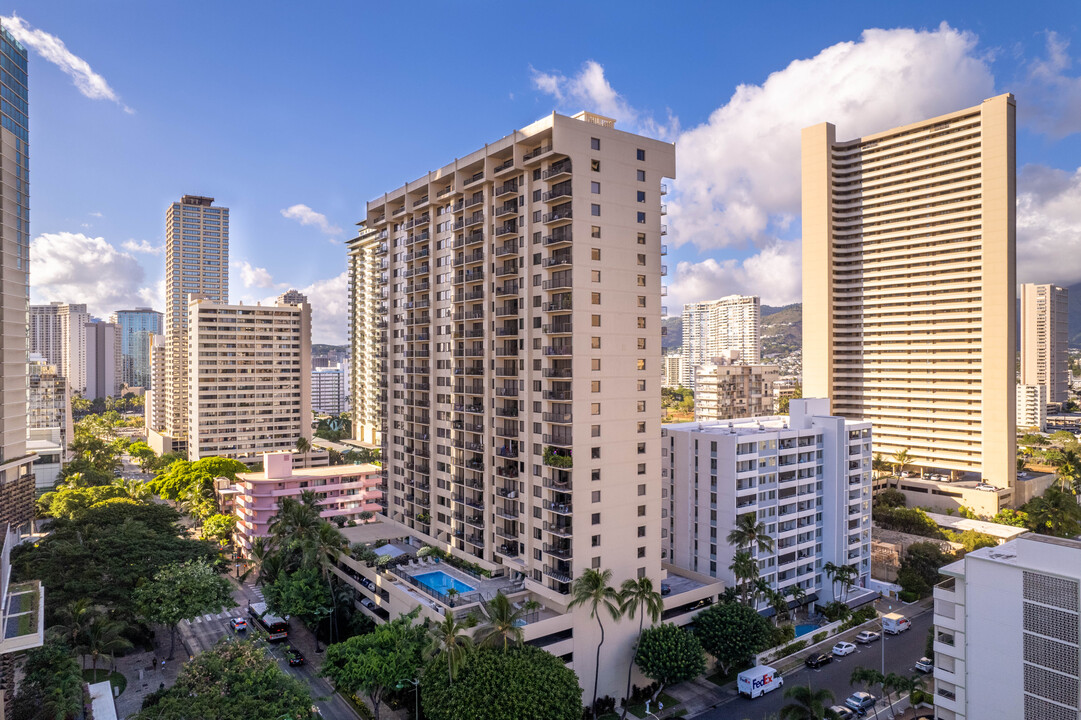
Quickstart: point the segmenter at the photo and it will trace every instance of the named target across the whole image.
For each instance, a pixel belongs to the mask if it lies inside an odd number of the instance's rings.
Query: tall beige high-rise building
[[[835,414],[873,422],[875,450],[887,456],[906,449],[911,457],[910,468],[975,474],[1003,489],[1012,485],[1015,475],[1015,102],[1008,93],[960,111],[849,141],[837,141],[833,125],[824,123],[802,130],[803,296],[803,395],[830,398]]]
[[[364,371],[358,374],[355,406],[359,409],[375,391],[382,401],[383,454],[388,476],[386,515],[419,538],[498,575],[521,579],[522,589],[568,619],[564,629],[573,635],[573,666],[590,698],[599,635],[587,609],[569,610],[571,583],[588,568],[612,570],[612,585],[647,575],[657,588],[666,575],[661,548],[661,456],[660,423],[663,179],[676,174],[673,145],[617,130],[612,119],[584,112],[573,117],[552,114],[368,203],[364,234],[353,243],[354,361],[376,363],[381,381],[378,390],[364,387]],[[609,624],[600,662],[599,695],[625,693],[626,669],[637,624]]]
[[[710,301],[684,304],[682,317],[683,346],[683,386],[694,388],[696,366],[710,362],[725,351],[735,351],[742,363],[758,364],[761,360],[760,319],[760,298],[756,296],[745,296],[733,295]]]
[[[311,359],[311,308],[304,296],[292,291],[280,297],[274,305],[224,305],[208,299],[193,298],[189,304],[189,342],[190,352],[188,392],[189,419],[188,456],[192,461],[213,455],[251,462],[261,461],[263,453],[293,449],[300,437],[311,440],[311,387],[309,378]]]
[[[387,398],[384,377],[387,354],[387,317],[388,243],[389,231],[385,228],[379,231],[362,227],[357,237],[347,242],[350,302],[349,313],[349,328],[351,351],[350,363],[352,402],[352,425],[354,439],[367,444],[378,445],[382,444],[383,408]],[[430,340],[430,331],[422,330],[414,336],[427,336]],[[430,257],[427,248],[421,251]]]
[[[31,305],[29,317],[29,353],[40,355],[49,363],[55,366],[73,391],[85,394],[87,385],[86,324],[92,320],[85,304],[53,302],[47,305]]]
[[[229,235],[229,208],[213,206],[214,198],[190,195],[184,195],[179,202],[172,203],[166,213],[166,290],[165,333],[168,345],[165,376],[165,434],[176,440],[184,440],[188,431],[188,305],[191,298],[203,298],[223,305],[228,303]]]
[[[1021,385],[1042,385],[1046,387],[1048,402],[1062,403],[1068,400],[1068,391],[1070,383],[1068,357],[1069,330],[1068,325],[1068,292],[1066,288],[1048,284],[1021,284]]]
[[[149,360],[149,371],[150,381],[145,393],[144,408],[145,421],[148,431],[159,434],[164,431],[165,423],[165,370],[167,349],[166,338],[162,335],[151,333],[147,339],[148,346],[147,353]]]

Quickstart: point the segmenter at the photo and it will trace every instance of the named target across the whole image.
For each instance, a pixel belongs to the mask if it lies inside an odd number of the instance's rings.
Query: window
[[[601,236],[601,230],[600,226],[591,226],[591,237],[599,239]]]
[[[637,366],[637,370],[641,371],[646,369],[646,360],[643,358],[641,358],[636,361]]]
[[[591,539],[591,547],[599,547],[601,543],[601,535],[593,535]]]
[[[636,401],[636,406],[637,412],[645,412],[646,408],[646,401],[640,401]]]
[[[591,524],[596,525],[600,524],[601,520],[601,513],[593,513],[591,516]]]
[[[636,198],[638,203],[646,203],[646,195],[645,191],[637,191]]]
[[[646,212],[637,212],[637,223],[642,224],[646,223]]]
[[[640,378],[637,382],[637,389],[640,393],[646,391],[646,380]]]
[[[598,336],[592,336],[591,339],[591,349],[601,349],[601,338]]]
[[[637,341],[637,346],[639,350],[645,350],[646,348],[646,339],[644,338],[638,338]]]
[[[590,185],[591,185],[591,194],[600,194],[601,188],[600,182],[592,181]]]
[[[591,371],[601,371],[601,358],[591,358]]]
[[[601,212],[600,205],[595,203],[591,205],[591,216],[600,216]],[[638,222],[645,222],[644,218]],[[640,215],[644,215],[644,213],[640,213]]]
[[[599,172],[601,167],[600,160],[595,159],[591,159],[591,171],[595,172]]]
[[[592,569],[600,569],[601,565],[601,557],[592,557]]]
[[[598,491],[592,491],[591,496],[591,503],[599,503],[601,500],[601,493],[598,489]]]
[[[597,314],[593,314],[591,317],[591,323],[592,327],[601,327],[601,316]]]
[[[595,283],[601,282],[601,270],[591,270],[591,281]]]
[[[637,296],[637,306],[641,308],[646,308],[646,296]]]
[[[597,380],[598,381],[591,381],[591,393],[599,393],[601,390],[601,381]]]
[[[638,422],[637,427],[637,432],[640,434],[644,434],[646,431],[646,423],[644,422]]]
[[[593,137],[590,141],[590,146],[592,150],[600,150],[600,139]]]
[[[638,253],[637,256],[637,265],[642,266],[646,265],[646,254]]]
[[[646,484],[639,484],[637,487],[638,496],[645,496],[646,494]]]
[[[591,481],[599,481],[601,478],[601,471],[599,468],[591,470]]]
[[[645,233],[638,233],[637,236],[637,243],[640,245],[645,245],[646,243],[646,237]]]
[[[591,260],[596,261],[601,261],[601,252],[600,248],[591,248]]]
[[[601,294],[598,292],[591,292],[591,304],[596,305],[601,305]]]
[[[644,538],[646,535],[646,526],[638,526],[637,530],[639,539],[640,538]]]
[[[646,442],[638,442],[637,445],[637,454],[646,454]]]
[[[644,149],[638,148],[636,151],[636,156],[638,161],[645,161],[645,153]]]
[[[637,180],[643,182],[646,180],[646,174],[644,170],[640,169],[636,171],[637,175]]]
[[[645,475],[646,473],[646,464],[644,463],[639,463],[637,467],[637,474],[640,475]]]
[[[601,426],[596,424],[591,425],[591,437],[601,437]]]
[[[591,459],[600,459],[601,455],[601,447],[591,447]]]
[[[646,322],[646,318],[639,316],[637,319],[637,327],[640,329],[644,329],[647,327]]]
[[[601,403],[591,403],[591,415],[595,416],[601,413]]]
[[[646,515],[646,506],[644,505],[640,505],[637,510],[639,518],[640,517],[645,517]]]
[[[637,557],[640,558],[645,558],[646,556],[646,549],[643,545],[643,547],[638,547],[637,552]]]

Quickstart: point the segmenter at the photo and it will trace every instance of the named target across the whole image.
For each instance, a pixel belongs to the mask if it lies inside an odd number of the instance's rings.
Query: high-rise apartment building
[[[1016,425],[1019,431],[1030,430],[1034,428],[1038,431],[1046,430],[1047,423],[1047,385],[1037,384],[1033,385],[1017,384],[1016,389]]]
[[[1069,399],[1070,375],[1068,360],[1069,331],[1068,322],[1068,289],[1048,284],[1021,284],[1021,383],[1025,385],[1044,385],[1047,389],[1047,400],[1052,403],[1064,403]]]
[[[0,328],[0,433],[0,527],[9,522],[14,526],[20,526],[33,518],[34,485],[31,458],[27,457],[26,442],[28,332],[29,262],[30,258],[27,57],[26,49],[5,29],[0,26],[0,81],[4,88],[4,101],[0,107],[0,211],[0,231],[1,259],[0,304],[3,310]]]
[[[332,367],[313,369],[310,374],[312,391],[312,408],[313,412],[335,415],[349,411],[350,406],[347,382],[348,369],[340,365]]]
[[[166,290],[165,333],[168,345],[165,375],[165,433],[176,441],[185,438],[188,430],[188,311],[190,298],[204,299],[223,305],[228,303],[229,235],[229,209],[213,205],[214,198],[186,195],[168,207],[166,221]]]
[[[662,357],[664,373],[663,386],[674,388],[680,386],[684,378],[683,374],[684,358],[681,353],[670,353]]]
[[[524,587],[549,606],[567,612],[571,582],[587,568],[611,569],[614,584],[636,577],[665,578],[661,555],[660,420],[663,178],[675,176],[674,146],[614,129],[614,120],[583,112],[573,117],[552,114],[368,203],[365,234],[353,242],[354,357],[359,367],[370,357],[380,370],[388,517],[412,530],[418,537],[497,574],[520,574]],[[600,692],[621,693],[634,630],[625,624],[609,628],[601,665]],[[587,611],[571,611],[574,643],[595,648],[599,637]],[[573,653],[573,668],[590,687],[596,655],[583,649]],[[359,330],[355,323],[373,307],[371,324]]]
[[[1081,626],[1081,541],[1029,533],[1003,544],[967,553],[963,559],[940,569],[947,579],[934,588],[934,689],[935,717],[939,720],[1078,720],[1081,716],[1081,681],[1078,661]]]
[[[761,360],[760,319],[760,298],[756,296],[744,296],[732,295],[712,301],[685,304],[682,316],[683,348],[683,385],[693,389],[695,366],[708,362],[726,351],[736,351],[741,362],[757,365]]]
[[[830,397],[836,414],[873,423],[875,450],[886,457],[907,449],[913,469],[977,477],[1002,489],[1012,486],[1015,475],[1015,103],[1008,93],[971,108],[853,140],[837,141],[834,126],[825,123],[802,130],[803,308],[803,391],[806,396]]]
[[[389,260],[387,256],[389,231],[361,228],[357,237],[347,242],[350,303],[349,308],[350,363],[353,437],[360,442],[375,445],[382,445],[383,409],[387,396],[384,374],[387,355],[387,289]],[[423,328],[413,336],[431,338],[430,330]],[[421,251],[430,257],[429,249],[425,248]]]
[[[70,459],[69,445],[73,438],[73,425],[70,394],[66,380],[58,371],[56,365],[48,363],[41,355],[31,354],[29,360],[28,406],[27,413],[27,449],[35,453],[34,470],[37,492],[42,493],[53,489],[62,465]]]
[[[303,295],[280,296],[274,305],[225,305],[206,299],[192,298],[189,305],[189,344],[190,349],[188,457],[192,461],[213,455],[257,463],[265,452],[292,450],[300,437],[311,440],[311,389],[309,379],[311,347],[311,309]]]
[[[147,355],[149,362],[149,383],[146,389],[144,401],[144,412],[146,427],[152,438],[156,433],[159,437],[165,427],[165,371],[167,347],[166,338],[159,334],[151,334],[147,339]]]
[[[41,355],[48,363],[56,366],[60,374],[66,378],[72,391],[85,394],[87,382],[86,367],[87,363],[85,325],[92,321],[85,304],[53,302],[47,305],[31,305],[29,317],[29,353]]]
[[[823,574],[825,563],[856,566],[858,573],[854,585],[866,588],[870,577],[871,503],[871,424],[831,416],[828,399],[792,399],[789,415],[715,422],[668,425],[664,429],[668,449],[668,544],[673,564],[724,580],[728,586],[737,585],[731,566],[736,549],[726,541],[741,515],[753,513],[776,543],[773,551],[750,549],[759,566],[759,574],[772,588],[790,596],[797,585],[823,604],[835,598],[835,584]]]
[[[163,334],[163,314],[149,308],[141,307],[133,310],[120,310],[113,313],[109,321],[116,324],[120,327],[122,364],[121,377],[122,383],[130,387],[148,388],[150,381],[150,345],[149,338],[151,334],[159,335]]]
[[[727,361],[722,357],[713,362],[696,366],[695,395],[695,420],[701,422],[772,415],[774,406],[773,384],[779,377],[779,368],[769,365],[745,365]]]
[[[120,326],[112,323],[98,322],[89,322],[84,325],[86,356],[86,386],[84,394],[87,398],[96,398],[115,397],[120,395],[122,370],[122,339]]]

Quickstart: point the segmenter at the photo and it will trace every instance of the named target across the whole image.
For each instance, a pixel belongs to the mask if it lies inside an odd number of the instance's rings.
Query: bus
[[[258,602],[249,605],[248,613],[256,624],[266,632],[268,641],[273,642],[279,642],[287,639],[289,626],[287,619],[281,618],[269,613],[265,602]]]

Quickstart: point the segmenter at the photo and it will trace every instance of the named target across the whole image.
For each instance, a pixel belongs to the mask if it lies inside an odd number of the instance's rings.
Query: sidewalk
[[[162,662],[167,656],[170,639],[166,628],[163,633],[160,629],[155,636],[155,651],[131,654],[117,659],[115,664],[116,670],[124,675],[127,681],[126,689],[116,700],[117,718],[126,718],[140,711],[145,696],[159,689],[163,682],[167,688],[175,684],[180,671],[187,659],[188,653],[182,638],[178,638],[175,658],[171,661],[166,661],[163,673]],[[140,680],[140,670],[143,676]]]

